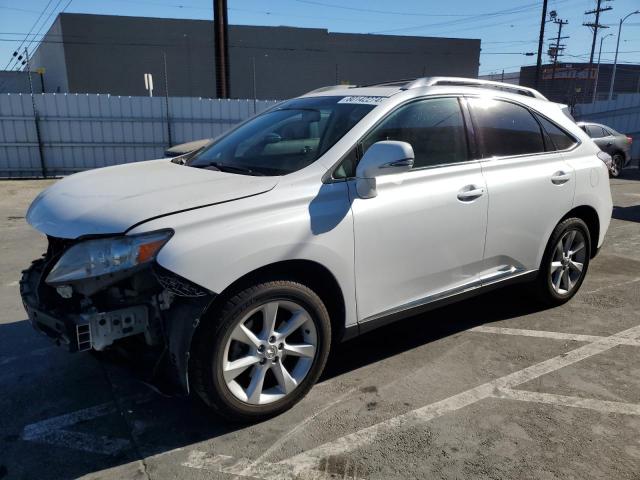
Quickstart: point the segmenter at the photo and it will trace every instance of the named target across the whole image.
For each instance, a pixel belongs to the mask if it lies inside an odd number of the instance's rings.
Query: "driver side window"
[[[391,113],[369,132],[360,143],[362,154],[366,153],[367,149],[376,142],[387,140],[403,141],[409,143],[413,148],[415,156],[414,168],[426,167],[463,162],[469,160],[469,153],[464,120],[459,100],[455,97],[428,99],[415,101],[401,107]],[[334,178],[346,178],[355,176],[355,167],[356,163],[351,153],[334,173]]]

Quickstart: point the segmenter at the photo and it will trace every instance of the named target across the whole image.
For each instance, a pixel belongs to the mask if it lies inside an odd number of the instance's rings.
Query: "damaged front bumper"
[[[200,320],[215,297],[213,293],[155,265],[133,273],[130,277],[99,280],[100,289],[91,295],[81,294],[82,288],[73,289],[73,295],[64,297],[44,281],[48,273],[59,256],[51,253],[51,247],[46,256],[34,262],[31,267],[23,272],[20,287],[23,304],[33,327],[59,345],[71,352],[117,350],[129,357],[133,371],[137,372],[143,381],[150,383],[165,393],[180,395],[189,393],[188,364],[191,340]]]

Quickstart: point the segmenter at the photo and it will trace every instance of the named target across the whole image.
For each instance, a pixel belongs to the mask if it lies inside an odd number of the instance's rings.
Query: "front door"
[[[415,154],[415,163],[412,171],[378,177],[377,182],[377,197],[362,199],[355,194],[355,188],[351,188],[354,223],[356,288],[359,320],[364,322],[426,303],[465,289],[477,282],[483,256],[488,202],[487,193],[479,162],[471,161],[464,121],[459,100],[453,97],[418,100],[400,107],[383,120],[362,142],[362,153],[376,141],[397,140],[411,143]]]

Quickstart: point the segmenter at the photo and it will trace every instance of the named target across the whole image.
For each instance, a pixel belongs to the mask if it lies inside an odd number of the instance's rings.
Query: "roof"
[[[422,87],[442,87],[477,88],[524,96],[538,100],[547,101],[546,97],[536,90],[527,87],[505,83],[468,78],[454,77],[426,77],[422,78],[392,81],[373,85],[358,86],[346,85],[340,85],[325,87],[310,92],[304,96],[334,95],[355,96],[379,96],[388,97],[400,92]]]

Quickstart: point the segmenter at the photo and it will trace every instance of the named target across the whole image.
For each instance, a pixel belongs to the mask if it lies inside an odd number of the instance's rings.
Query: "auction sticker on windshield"
[[[345,97],[336,103],[343,104],[378,104],[388,97],[376,96],[349,96]]]

